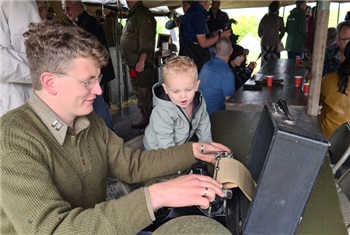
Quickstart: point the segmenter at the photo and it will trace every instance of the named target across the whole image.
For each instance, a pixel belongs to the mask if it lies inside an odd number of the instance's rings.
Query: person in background
[[[209,115],[213,114],[216,110],[225,110],[225,101],[233,95],[235,91],[235,79],[233,74],[228,64],[230,56],[232,52],[232,43],[230,39],[226,38],[220,38],[216,44],[214,49],[215,55],[211,60],[204,64],[202,69],[199,74],[199,78],[200,82],[199,89],[201,91],[206,103]]]
[[[327,138],[341,125],[346,122],[350,122],[350,43],[347,44],[344,50],[344,55],[345,59],[339,66],[337,72],[326,74],[322,82],[321,89],[321,101],[322,105],[321,116],[322,131]]]
[[[102,10],[101,9],[97,9],[96,11],[95,9],[95,13],[94,15],[99,22],[100,20],[100,23],[104,25],[105,21],[105,18]]]
[[[32,88],[29,70],[25,52],[23,34],[27,29],[30,22],[41,22],[36,3],[34,0],[24,0],[22,1],[0,1],[0,15],[1,19],[0,24],[0,86],[0,116],[13,109],[25,103],[32,92]]]
[[[340,23],[339,23],[337,27],[337,32],[336,41],[337,45],[330,46],[326,49],[324,63],[323,72],[323,76],[328,73],[332,73],[337,71],[339,64],[345,60],[344,52],[345,48],[345,47],[350,40],[350,21],[344,21]]]
[[[40,17],[42,20],[46,20],[47,19],[48,9],[48,2],[46,1],[39,1],[37,0],[36,2],[38,10]]]
[[[233,75],[234,73],[235,83],[235,90],[239,89],[246,81],[246,77],[240,72],[241,65],[242,65],[245,59],[245,52],[244,48],[237,44],[233,44],[233,51],[229,58],[229,65],[232,70]]]
[[[305,43],[305,54],[304,58],[306,58],[310,60],[312,56],[314,40],[315,30],[316,17],[317,11],[317,7],[313,7],[311,10],[310,16],[308,18],[307,16],[306,25],[307,39]]]
[[[176,28],[174,27],[179,27],[179,48],[180,47],[179,51],[179,55],[183,54],[182,50],[183,48],[183,40],[182,35],[180,32],[181,31],[180,29],[181,23],[183,19],[184,15],[181,15],[177,17],[174,17],[174,19],[167,21],[165,25],[165,28],[169,30]],[[193,2],[194,1],[182,1],[182,5],[183,13],[185,14],[189,8],[190,8]]]
[[[304,50],[304,46],[307,38],[306,27],[306,16],[305,12],[307,1],[296,1],[296,6],[297,7],[292,10],[291,11],[289,17],[288,15],[286,26],[286,30],[288,34],[286,43],[286,47],[285,47],[288,52],[288,58],[291,59],[295,59],[297,55],[298,56],[302,56],[302,54]]]
[[[103,92],[98,81],[101,74],[101,68],[108,63],[109,54],[106,48],[91,34],[79,27],[68,22],[46,21],[40,24],[32,24],[25,34],[25,42],[34,91],[27,103],[0,118],[0,176],[1,189],[0,212],[0,229],[3,234],[73,234],[77,235],[96,234],[136,234],[154,221],[156,210],[165,207],[183,207],[197,205],[206,210],[216,196],[223,197],[222,185],[211,177],[195,174],[180,175],[174,179],[140,188],[116,200],[106,201],[106,179],[108,174],[126,183],[145,182],[152,178],[162,177],[189,169],[198,160],[214,164],[215,154],[207,153],[214,151],[231,151],[226,146],[216,143],[190,143],[162,150],[139,151],[126,147],[122,139],[112,132],[93,111],[93,100]]]
[[[145,149],[150,149],[167,148],[172,146],[181,145],[188,142],[195,133],[199,141],[204,142],[211,142],[211,128],[209,116],[206,108],[206,104],[198,88],[199,85],[197,67],[191,58],[182,56],[176,56],[169,59],[165,64],[162,71],[164,80],[158,83],[153,86],[153,99],[154,107],[150,118],[150,122],[145,131],[145,135],[143,141]]]
[[[279,16],[280,1],[274,1],[269,4],[268,12],[261,20],[258,27],[258,34],[261,39],[261,67],[269,60],[272,58],[275,59],[280,58],[280,51],[278,51],[278,45],[281,41],[285,34],[285,30],[283,18]]]
[[[236,64],[239,64],[239,60],[242,59],[235,55],[240,55],[241,51],[241,46],[237,45],[238,44],[233,44],[233,51],[234,51],[231,55],[232,60],[232,64],[229,63],[235,76],[235,90],[237,90],[251,77],[252,73],[256,67],[257,66],[256,62],[251,62],[247,65],[247,57],[249,53],[249,49],[244,49],[243,58],[244,58],[240,66],[236,66]],[[237,51],[237,53],[234,52]]]
[[[350,12],[349,10],[346,14],[344,19],[345,21],[350,20]]]
[[[125,64],[128,66],[132,86],[138,100],[138,106],[141,110],[142,115],[142,119],[137,122],[132,124],[132,128],[144,128],[149,124],[149,120],[152,110],[152,87],[154,83],[155,77],[154,62],[155,64],[155,40],[157,23],[153,15],[142,3],[143,2],[138,0],[136,1],[127,1],[130,11],[127,17],[127,21],[122,33],[120,44],[122,56]]]
[[[167,21],[165,25],[165,28],[169,30],[173,29],[180,26],[182,21],[183,15],[177,16],[179,17],[174,16],[174,19]],[[182,6],[184,15],[189,8],[192,5],[193,1],[182,1]]]
[[[92,15],[85,10],[86,8],[82,1],[83,0],[62,0],[62,7],[63,11],[70,21],[86,30],[88,32],[94,35],[105,48],[109,51],[108,43],[106,37],[104,29],[99,21]],[[102,68],[102,73],[103,77],[100,83],[102,90],[102,95],[97,96],[93,104],[94,110],[105,122],[110,129],[114,131],[111,114],[109,112],[109,97],[108,84],[111,80],[115,79],[115,75],[111,57],[109,57],[108,62],[106,66]]]
[[[108,44],[111,48],[111,46],[115,46],[117,42],[117,37],[118,39],[118,45],[120,45],[120,37],[122,33],[123,27],[119,22],[116,22],[116,14],[114,11],[110,11],[107,17],[107,19],[105,25],[106,36],[107,38]],[[118,37],[116,35],[117,33]]]
[[[210,5],[210,0],[200,0],[194,2],[191,7],[187,10],[181,23],[180,34],[183,40],[183,47],[181,55],[188,56],[193,59],[197,66],[198,71],[200,71],[204,63],[206,63],[211,57],[209,49],[212,46],[221,38],[228,38],[231,34],[231,30],[220,31],[215,35],[211,37],[206,37],[209,33],[206,21],[207,11]]]
[[[308,5],[307,4],[305,11],[306,19],[308,19],[311,15],[312,17],[312,8]]]
[[[229,20],[228,14],[220,9],[221,3],[221,1],[219,0],[213,0],[211,4],[211,7],[208,12],[207,18],[207,22],[208,28],[210,33],[216,32],[219,30],[224,30],[224,29],[229,26],[227,25]]]
[[[327,37],[326,46],[326,50],[334,47],[338,46],[337,43],[336,39],[337,37],[337,29],[334,27],[329,27],[327,30]]]
[[[108,46],[115,46],[116,44],[116,39],[115,22],[116,21],[115,12],[111,10],[107,16],[107,17],[105,25],[105,30],[108,43]],[[121,35],[121,31],[120,34],[118,33],[120,35]]]
[[[48,7],[47,14],[47,20],[51,20],[55,19],[56,13],[53,7]]]

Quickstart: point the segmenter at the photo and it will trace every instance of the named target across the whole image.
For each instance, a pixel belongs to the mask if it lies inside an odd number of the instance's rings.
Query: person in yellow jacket
[[[338,71],[334,73],[326,74],[322,82],[321,91],[321,99],[322,105],[321,116],[322,130],[325,136],[329,138],[332,133],[342,124],[346,122],[350,122],[350,69],[350,45],[348,42],[344,50],[345,60],[339,66]]]

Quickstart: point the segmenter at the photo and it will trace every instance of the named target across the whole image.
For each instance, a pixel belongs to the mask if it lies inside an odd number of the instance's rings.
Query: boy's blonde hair
[[[163,71],[162,73],[164,81],[164,83],[169,76],[167,75],[174,74],[187,72],[192,74],[195,78],[196,81],[198,78],[197,66],[191,58],[186,56],[175,56],[168,59],[163,67]]]

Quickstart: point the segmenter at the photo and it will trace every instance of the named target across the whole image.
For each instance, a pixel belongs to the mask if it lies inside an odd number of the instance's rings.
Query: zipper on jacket
[[[191,133],[192,129],[192,124],[186,114],[182,109],[181,107],[177,106],[185,117],[189,124],[189,129],[188,136],[185,142],[186,144],[190,138]]]

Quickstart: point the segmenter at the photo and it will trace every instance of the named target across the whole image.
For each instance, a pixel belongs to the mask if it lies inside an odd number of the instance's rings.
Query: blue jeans
[[[103,96],[104,90],[104,85],[101,85],[102,93],[101,95],[97,96],[96,97],[93,104],[93,108],[94,112],[102,118],[107,126],[107,127],[113,131],[115,131],[113,126],[112,119],[111,114],[110,116],[108,105],[104,100]]]

